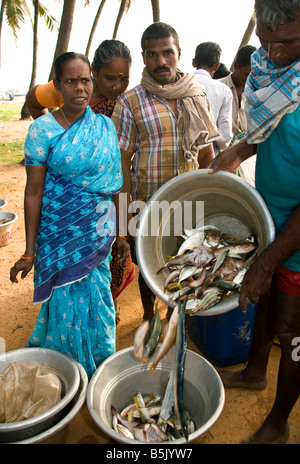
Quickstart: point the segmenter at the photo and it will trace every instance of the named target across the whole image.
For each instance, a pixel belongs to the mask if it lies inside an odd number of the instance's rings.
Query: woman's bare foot
[[[241,444],[284,444],[288,441],[289,435],[289,428],[288,424],[280,430],[276,428],[271,425],[266,421],[258,431],[252,436],[242,441]]]
[[[247,376],[244,371],[220,371],[219,374],[225,388],[243,388],[253,390],[261,390],[265,389],[267,385],[267,381],[266,377],[259,379],[252,379]]]

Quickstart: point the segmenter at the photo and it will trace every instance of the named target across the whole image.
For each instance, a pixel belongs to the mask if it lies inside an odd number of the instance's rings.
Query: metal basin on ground
[[[9,212],[0,212],[0,247],[8,245],[11,241],[12,240],[12,236],[13,224],[18,218],[17,214]],[[7,221],[9,222],[2,223],[2,221]]]
[[[0,210],[5,207],[6,207],[7,203],[6,200],[2,199],[0,199]]]
[[[0,376],[12,363],[21,362],[25,363],[34,362],[44,366],[54,371],[58,376],[62,385],[62,398],[56,405],[44,413],[32,418],[18,422],[6,423],[0,423],[0,443],[8,443],[15,442],[29,438],[41,433],[52,427],[66,415],[65,409],[74,397],[78,390],[80,382],[80,376],[77,364],[73,359],[66,355],[51,349],[39,348],[25,348],[4,353],[0,355]]]
[[[157,272],[168,260],[167,256],[173,256],[177,253],[180,243],[177,237],[187,228],[211,224],[216,226],[223,232],[237,234],[244,238],[254,234],[258,240],[258,254],[274,239],[274,224],[268,209],[261,195],[249,184],[238,176],[222,171],[217,172],[212,175],[208,174],[208,170],[196,170],[181,175],[164,184],[153,196],[141,216],[137,233],[136,244],[137,257],[140,270],[147,284],[160,300],[172,307],[176,304],[168,301],[172,293],[164,290],[164,283],[170,271],[166,269],[157,274]],[[205,316],[220,314],[232,310],[238,306],[238,294],[231,293],[210,309],[196,314]]]
[[[68,427],[70,423],[76,416],[79,413],[85,402],[88,383],[88,378],[86,373],[82,365],[76,362],[78,369],[80,377],[80,382],[78,390],[73,398],[64,410],[64,414],[65,414],[61,420],[51,427],[43,432],[36,435],[30,438],[17,442],[12,444],[64,444],[66,441],[68,431]]]
[[[111,404],[119,411],[139,390],[142,394],[153,393],[163,397],[165,392],[169,373],[173,359],[174,349],[169,351],[154,373],[149,372],[149,366],[141,363],[135,359],[132,346],[117,352],[104,361],[94,374],[89,384],[87,392],[87,405],[92,418],[101,430],[107,435],[118,442],[130,444],[141,442],[127,438],[115,431],[112,426]],[[224,390],[223,385],[217,372],[209,362],[194,352],[187,350],[186,357],[184,385],[184,406],[191,415],[195,425],[195,430],[189,437],[189,442],[194,441],[206,432],[216,421],[220,415],[224,405]],[[183,437],[172,442],[172,444],[187,443]],[[171,442],[160,442],[165,445]]]

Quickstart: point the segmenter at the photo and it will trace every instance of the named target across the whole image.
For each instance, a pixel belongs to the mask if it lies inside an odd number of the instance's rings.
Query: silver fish
[[[156,353],[154,359],[150,368],[150,370],[154,372],[159,362],[166,354],[174,344],[176,340],[177,327],[178,321],[178,305],[176,305],[169,320],[167,332],[162,343]]]
[[[221,267],[225,260],[229,252],[229,250],[223,250],[217,255],[217,259],[216,260],[213,268],[211,272],[213,276],[215,274],[217,270]]]
[[[185,367],[186,347],[187,345],[185,327],[185,309],[187,298],[182,306],[179,298],[178,303],[178,321],[176,342],[174,358],[172,368],[173,370],[174,368],[173,377],[174,405],[176,414],[180,422],[184,437],[188,440],[189,433],[188,430],[188,424],[186,412],[184,408],[183,401],[184,368]]]
[[[214,280],[212,284],[213,286],[221,290],[228,291],[237,291],[240,289],[241,285],[239,283],[229,280],[231,281],[221,280]]]
[[[206,236],[202,233],[198,233],[196,232],[195,234],[187,238],[181,245],[178,250],[177,255],[177,256],[181,255],[187,251],[187,250],[191,250],[197,247],[202,245],[205,237]]]
[[[196,271],[198,269],[196,266],[192,266],[188,265],[186,267],[185,265],[181,271],[180,270],[179,278],[179,282],[181,282],[187,279],[193,275]]]
[[[192,251],[184,253],[183,255],[178,256],[174,258],[169,261],[159,269],[158,273],[162,270],[174,265],[181,264],[189,265],[193,266],[200,267],[204,266],[208,264],[213,260],[215,256],[213,251],[209,247],[205,246],[198,246],[200,247],[195,247]]]
[[[150,424],[150,427],[147,428],[145,436],[146,436],[146,442],[149,443],[154,443],[166,441],[168,440],[168,436],[158,427],[154,424]]]
[[[150,418],[154,417],[159,415],[161,410],[161,406],[149,406],[151,407],[145,406],[148,411]],[[135,419],[140,418],[141,418],[141,414],[139,409],[135,409],[133,412],[133,416]]]
[[[174,371],[171,369],[164,397],[162,405],[161,410],[157,423],[160,428],[165,432],[167,427],[167,422],[171,415],[174,407],[174,400],[173,379]]]
[[[144,400],[146,407],[155,406],[161,403],[161,397],[158,395],[151,394],[149,395],[144,396]]]
[[[138,422],[130,422],[126,420],[117,412],[116,408],[112,405],[111,404],[111,409],[112,415],[116,418],[114,419],[113,420],[113,425],[115,421],[116,421],[128,429],[133,433],[133,431],[134,427],[138,425]]]
[[[200,309],[201,303],[200,299],[196,298],[191,298],[193,299],[188,300],[186,306],[186,311],[192,313],[196,312]]]
[[[167,278],[164,285],[164,289],[166,289],[169,284],[175,279],[178,277],[179,277],[181,271],[178,269],[176,269],[170,273]]]
[[[236,275],[233,280],[233,282],[237,284],[241,284],[243,280],[244,276],[247,271],[247,268],[243,267]]]
[[[136,331],[134,338],[134,354],[136,359],[147,364],[148,360],[144,355],[144,343],[147,332],[148,334],[149,326],[150,324],[148,320],[144,320],[141,324]]]
[[[158,344],[161,335],[162,327],[162,323],[160,317],[159,312],[156,304],[156,308],[154,316],[151,321],[149,327],[149,329],[146,335],[144,343],[144,356],[147,360],[151,357],[155,350]]]
[[[255,245],[251,243],[243,243],[245,244],[232,245],[224,246],[219,248],[215,250],[215,254],[217,254],[226,250],[228,250],[228,255],[232,257],[238,257],[242,255],[248,254],[256,249]]]
[[[204,267],[202,270],[200,275],[199,278],[190,282],[189,281],[188,287],[192,288],[196,288],[201,286],[204,282],[206,278],[207,272],[206,268]]]
[[[214,288],[209,288],[205,290],[201,298],[200,299],[201,304],[200,305],[199,310],[206,310],[210,308],[212,306],[219,302],[222,296],[222,292],[220,289],[213,287]]]
[[[117,430],[116,431],[126,437],[132,439],[134,439],[134,436],[132,432],[126,427],[121,424],[118,423],[116,427]]]
[[[187,286],[182,289],[180,289],[173,294],[170,298],[171,301],[177,301],[180,296],[184,296],[193,292],[193,289]]]
[[[200,298],[196,299],[190,304],[187,301],[187,306],[186,311],[192,314],[196,313],[198,311],[204,311],[208,309],[220,301],[221,298],[223,293],[221,289],[215,288],[209,288],[205,290]]]
[[[143,397],[139,391],[135,397],[134,396],[134,401],[138,410],[139,410],[140,416],[141,421],[144,423],[149,423],[153,420],[150,417],[149,411],[148,410],[145,405],[143,398]]]

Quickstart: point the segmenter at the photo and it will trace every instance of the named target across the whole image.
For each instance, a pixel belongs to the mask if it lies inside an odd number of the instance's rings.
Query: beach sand
[[[9,279],[9,269],[24,251],[24,234],[23,201],[24,189],[26,178],[24,166],[18,165],[8,166],[0,162],[0,198],[7,200],[7,206],[2,211],[18,213],[18,220],[14,223],[12,241],[6,246],[0,248],[1,270],[0,301],[0,335],[5,341],[6,351],[14,350],[25,346],[37,319],[40,306],[32,305],[33,286],[32,273],[16,285],[11,283]],[[262,391],[254,391],[238,389],[226,390],[225,395],[225,406],[218,420],[205,435],[198,439],[197,444],[238,444],[244,439],[256,432],[271,408],[276,391],[276,381],[280,355],[280,346],[273,344],[268,369],[268,387]],[[132,345],[135,331],[142,321],[143,312],[137,282],[138,269],[136,266],[136,278],[117,300],[121,308],[121,321],[117,327],[117,349],[119,350]],[[90,415],[85,404],[80,412],[70,424],[66,440],[66,444],[112,444],[113,442],[99,430]],[[30,121],[0,121],[0,142],[19,140],[25,137]],[[300,444],[300,402],[299,398],[289,418],[290,434],[288,444]],[[162,318],[166,312],[166,306],[160,302],[159,307]],[[188,339],[188,347],[198,353],[198,348]],[[234,366],[229,368],[234,370],[242,366]]]

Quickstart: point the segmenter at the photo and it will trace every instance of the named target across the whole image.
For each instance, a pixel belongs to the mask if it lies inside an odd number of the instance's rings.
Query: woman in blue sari
[[[123,181],[117,135],[111,120],[102,114],[95,115],[88,105],[93,88],[89,62],[85,56],[69,52],[60,56],[55,63],[55,85],[62,95],[65,104],[59,110],[36,119],[30,127],[25,143],[25,160],[27,176],[24,206],[25,213],[26,247],[24,254],[13,266],[10,277],[12,282],[18,282],[17,274],[22,271],[21,278],[25,277],[34,265],[34,304],[43,303],[37,322],[27,345],[51,348],[70,355],[81,363],[90,377],[101,362],[115,351],[115,311],[110,287],[111,275],[110,271],[111,247],[115,237],[115,211],[113,195],[121,190]]]

